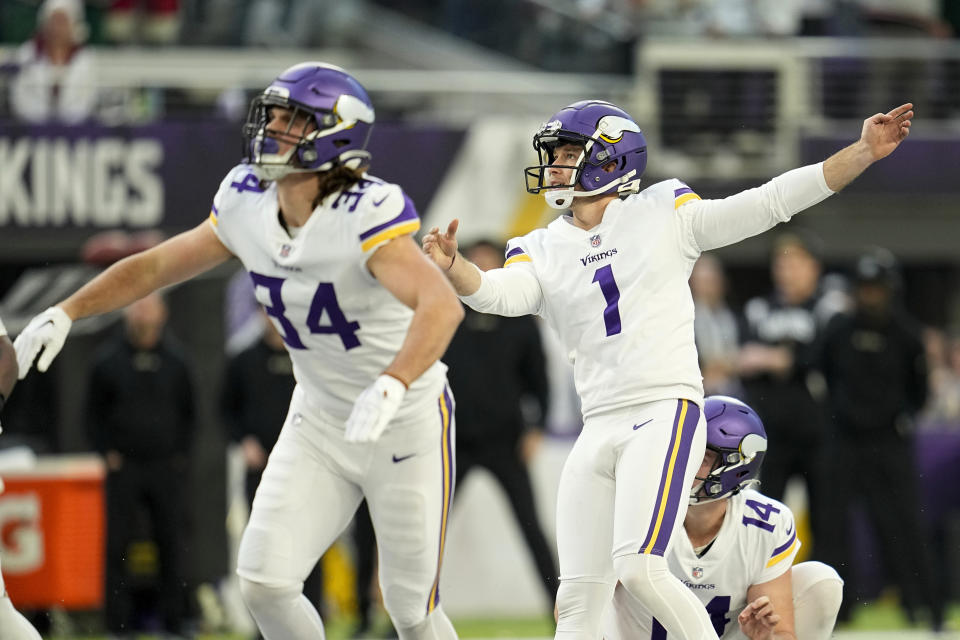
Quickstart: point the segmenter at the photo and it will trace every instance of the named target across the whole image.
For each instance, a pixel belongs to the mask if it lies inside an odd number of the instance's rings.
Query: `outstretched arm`
[[[38,355],[37,370],[45,372],[62,347],[74,320],[111,311],[123,307],[157,289],[180,282],[220,264],[233,256],[216,235],[211,226],[205,221],[195,228],[177,235],[155,247],[121,260],[89,282],[65,300],[36,316],[18,336],[15,342],[20,378],[25,377]]]
[[[113,265],[58,305],[73,320],[119,309],[158,289],[183,281],[212,268],[233,256],[219,239],[210,224],[205,221],[195,228],[179,234],[152,248],[125,258]]]
[[[886,114],[877,114],[865,120],[859,140],[834,154],[824,162],[795,169],[778,176],[759,187],[743,191],[727,198],[714,200],[693,199],[678,207],[678,218],[684,226],[684,246],[690,248],[690,258],[695,259],[700,252],[729,245],[765,231],[823,200],[844,187],[862,173],[870,164],[889,155],[909,133],[913,112],[909,103],[897,108]]]

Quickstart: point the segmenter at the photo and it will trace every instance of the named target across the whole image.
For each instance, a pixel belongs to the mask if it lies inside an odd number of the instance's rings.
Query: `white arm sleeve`
[[[0,337],[8,335],[4,325],[2,321],[2,319],[0,319]]]
[[[770,229],[778,223],[787,221],[795,214],[822,201],[834,193],[827,186],[823,173],[823,162],[792,170],[774,178],[760,187],[747,190],[726,198],[717,200],[692,200],[678,208],[678,213],[685,230],[685,241],[701,252],[732,244]]]
[[[484,272],[480,271],[481,285],[474,294],[460,297],[463,302],[476,311],[511,317],[524,315],[539,314],[543,303],[543,296],[539,281],[531,269],[521,266],[494,269]]]

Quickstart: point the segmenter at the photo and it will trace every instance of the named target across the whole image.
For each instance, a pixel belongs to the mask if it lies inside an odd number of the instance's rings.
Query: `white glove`
[[[403,400],[406,390],[404,383],[391,375],[381,374],[373,384],[362,392],[356,400],[351,413],[346,423],[345,438],[347,442],[373,442],[377,440],[397,413]]]
[[[37,371],[45,372],[61,349],[72,326],[72,320],[61,307],[53,306],[33,318],[16,339],[14,343],[19,369],[19,379],[24,379],[38,354],[43,349],[37,364]]]

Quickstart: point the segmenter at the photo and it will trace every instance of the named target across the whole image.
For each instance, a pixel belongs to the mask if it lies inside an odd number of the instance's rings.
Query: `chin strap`
[[[544,197],[548,205],[552,208],[560,210],[569,209],[575,197],[582,197],[598,195],[608,192],[616,185],[617,194],[621,197],[639,192],[640,178],[630,180],[635,173],[635,169],[629,173],[599,189],[588,191],[575,191],[573,187],[568,188],[550,189],[542,191]]]

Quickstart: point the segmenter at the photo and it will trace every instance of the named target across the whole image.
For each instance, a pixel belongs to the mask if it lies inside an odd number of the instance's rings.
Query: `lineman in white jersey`
[[[690,494],[690,506],[684,521],[685,535],[679,535],[668,556],[670,569],[698,598],[711,618],[715,631],[724,640],[827,640],[831,635],[842,598],[842,580],[833,568],[815,561],[792,566],[800,546],[792,512],[783,504],[746,487],[756,483],[768,443],[760,417],[747,405],[731,397],[711,396],[704,400],[707,435],[707,450]],[[618,584],[612,604],[604,618],[604,640],[671,640],[662,626],[640,602]]]
[[[454,478],[452,401],[440,358],[464,313],[450,285],[410,238],[420,225],[413,204],[400,188],[365,174],[370,157],[365,148],[375,113],[364,88],[344,70],[321,63],[304,63],[287,69],[253,102],[244,128],[249,162],[230,171],[218,190],[208,221],[152,249],[119,262],[68,299],[33,319],[15,343],[22,377],[40,352],[37,368],[44,372],[62,345],[73,320],[124,306],[153,290],[188,278],[237,256],[252,277],[258,299],[282,335],[291,354],[297,384],[283,430],[267,464],[240,547],[238,569],[243,597],[267,640],[315,639],[325,637],[321,618],[302,592],[302,582],[318,559],[346,527],[363,497],[367,499],[379,542],[381,584],[386,607],[402,640],[455,639],[456,633],[440,607],[438,581]]]
[[[2,576],[0,574],[0,638],[12,640],[40,640],[41,636],[30,624],[14,607],[6,591]],[[17,380],[18,370],[16,355],[12,344],[7,336],[7,330],[0,319],[0,414],[2,414],[3,405],[13,389]],[[0,479],[0,493],[3,489],[3,483]]]
[[[639,192],[639,181],[646,164],[646,142],[637,124],[622,109],[602,101],[580,101],[556,113],[533,137],[541,164],[527,169],[528,191],[544,193],[550,206],[570,210],[547,227],[509,241],[505,268],[482,272],[457,253],[456,219],[443,232],[435,228],[423,237],[423,250],[444,270],[464,302],[481,312],[505,315],[540,314],[557,331],[574,365],[575,381],[582,403],[585,426],[562,471],[558,496],[557,531],[561,576],[557,638],[594,639],[600,631],[602,612],[618,579],[675,637],[696,640],[718,637],[697,598],[670,574],[665,558],[686,511],[686,492],[702,459],[705,437],[701,413],[702,389],[694,343],[693,308],[688,279],[699,253],[760,233],[841,189],[875,161],[891,153],[908,134],[913,113],[909,104],[864,120],[860,140],[818,164],[790,171],[755,189],[720,200],[702,200],[679,180],[667,180]]]

